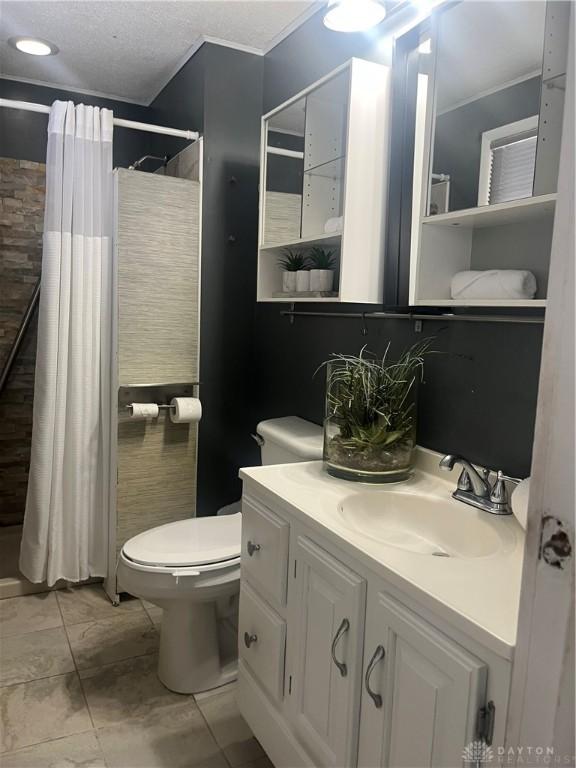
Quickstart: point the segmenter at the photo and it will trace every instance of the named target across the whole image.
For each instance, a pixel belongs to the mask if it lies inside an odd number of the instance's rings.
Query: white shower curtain
[[[53,584],[61,578],[74,582],[106,574],[106,562],[109,461],[111,317],[112,203],[113,191],[112,158],[113,113],[108,110],[55,101],[49,116],[46,179],[46,194],[31,460],[19,569],[31,581]]]

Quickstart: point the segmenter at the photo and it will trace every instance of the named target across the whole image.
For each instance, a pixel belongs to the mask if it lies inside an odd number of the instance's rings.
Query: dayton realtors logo
[[[477,740],[469,743],[464,749],[462,755],[463,762],[468,765],[480,766],[485,765],[502,766],[506,765],[515,766],[569,766],[573,764],[574,757],[570,755],[557,755],[552,747],[530,746],[504,747],[500,746],[494,749],[481,740]]]
[[[483,741],[478,740],[470,742],[464,749],[462,756],[463,762],[469,764],[478,765],[484,763],[488,763],[494,761],[494,750]]]

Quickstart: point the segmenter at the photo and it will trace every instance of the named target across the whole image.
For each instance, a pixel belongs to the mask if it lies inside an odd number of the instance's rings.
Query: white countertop
[[[343,550],[444,619],[504,658],[511,659],[515,648],[524,543],[524,532],[513,516],[496,516],[451,499],[461,467],[445,474],[437,468],[440,455],[419,447],[416,470],[410,479],[394,486],[404,493],[426,494],[445,499],[447,504],[458,505],[458,514],[479,516],[483,523],[500,528],[508,543],[502,550],[487,556],[468,558],[428,556],[383,544],[346,525],[336,510],[342,500],[354,493],[382,493],[383,486],[345,481],[331,477],[323,469],[322,461],[245,468],[240,471],[245,491],[266,497],[269,504],[277,503],[278,508],[315,529]]]

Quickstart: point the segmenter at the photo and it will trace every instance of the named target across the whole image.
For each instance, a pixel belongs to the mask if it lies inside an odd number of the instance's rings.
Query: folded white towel
[[[522,270],[484,270],[482,271],[463,271],[454,275],[451,282],[451,295],[453,299],[533,299],[537,291],[536,277],[530,271]]]
[[[324,228],[324,233],[329,234],[338,233],[342,231],[343,227],[343,217],[341,216],[339,217],[331,218],[326,221]]]

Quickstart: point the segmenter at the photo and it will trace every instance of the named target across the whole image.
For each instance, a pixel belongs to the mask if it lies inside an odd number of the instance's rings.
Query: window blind
[[[521,137],[510,137],[493,143],[491,147],[489,200],[490,204],[506,202],[532,196],[537,142],[537,135],[526,136]]]

